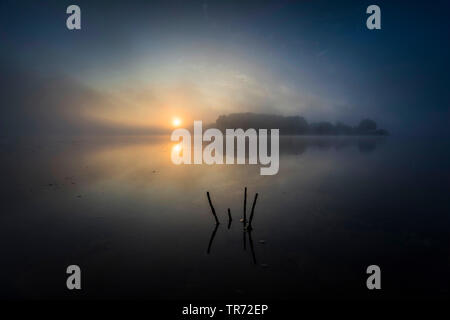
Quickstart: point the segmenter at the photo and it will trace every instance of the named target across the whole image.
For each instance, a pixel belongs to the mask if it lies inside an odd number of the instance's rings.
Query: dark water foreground
[[[448,140],[415,138],[369,138],[283,137],[281,143],[280,172],[274,176],[259,176],[259,165],[209,166],[205,165],[175,166],[170,161],[171,144],[168,137],[85,138],[0,140],[2,176],[0,184],[2,199],[0,204],[1,298],[104,298],[217,299],[262,298],[270,299],[368,297],[373,293],[366,289],[366,267],[375,263],[382,269],[382,289],[376,296],[389,298],[428,297],[450,297],[450,210],[448,201],[450,188],[450,146]],[[259,193],[251,237],[244,233],[241,225],[244,186],[248,187],[248,209],[255,193]],[[66,288],[66,266],[76,264],[82,268],[82,291],[70,293]],[[209,191],[221,223],[217,229],[206,198]],[[228,230],[227,207],[231,208],[233,222]]]

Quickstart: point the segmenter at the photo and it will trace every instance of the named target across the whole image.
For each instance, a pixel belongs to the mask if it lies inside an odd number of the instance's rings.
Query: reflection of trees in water
[[[362,153],[369,153],[375,150],[377,147],[385,142],[386,138],[380,137],[327,137],[311,136],[307,137],[289,136],[282,136],[280,139],[280,154],[302,154],[307,151],[308,148],[314,148],[322,150],[329,150],[333,149],[338,151],[355,147]]]

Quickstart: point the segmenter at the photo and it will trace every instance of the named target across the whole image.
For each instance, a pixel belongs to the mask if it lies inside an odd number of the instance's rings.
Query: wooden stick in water
[[[207,197],[209,202],[210,208],[211,206],[212,213],[216,221],[216,224],[219,224],[219,221],[217,216],[215,210],[211,201],[209,192],[207,192]]]
[[[258,197],[258,193],[256,193],[255,196],[252,207],[249,223],[248,229],[252,229],[252,222],[254,214],[254,211],[256,203]]]
[[[246,209],[247,193],[247,187],[245,187],[244,196],[244,200],[243,215],[243,222],[245,226],[247,220],[246,219]]]

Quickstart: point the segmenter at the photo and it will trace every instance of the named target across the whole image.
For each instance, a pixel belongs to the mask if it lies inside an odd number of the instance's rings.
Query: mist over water
[[[0,185],[4,199],[1,204],[0,229],[3,257],[1,296],[41,298],[70,297],[63,280],[66,265],[79,264],[83,271],[83,289],[80,297],[163,298],[223,298],[232,296],[246,298],[343,297],[368,295],[365,283],[367,265],[376,264],[382,267],[385,294],[398,297],[415,296],[448,296],[449,241],[447,231],[450,223],[448,197],[450,175],[449,142],[443,139],[415,139],[360,137],[310,137],[290,136],[280,137],[280,169],[276,176],[260,176],[259,165],[174,165],[169,158],[173,145],[168,136],[2,140],[0,146],[3,176]],[[241,224],[244,186],[248,188],[247,214],[249,214],[254,194],[259,193],[251,238],[246,237]],[[205,192],[209,191],[221,224],[216,229]],[[228,230],[227,208],[231,209],[233,221]]]
[[[146,313],[182,314],[180,305],[207,305],[222,308],[222,303],[269,304],[268,314],[289,311],[298,314],[316,298],[320,312],[328,302],[348,298],[369,302],[372,313],[381,299],[433,300],[450,298],[450,123],[450,19],[444,17],[449,8],[448,1],[377,1],[379,29],[370,29],[372,3],[361,1],[207,1],[166,0],[88,1],[0,1],[0,300],[68,300],[123,299],[145,300]],[[207,129],[217,143],[227,129],[258,131],[258,142],[264,141],[264,130],[279,131],[279,143],[269,144],[258,144],[258,164],[205,164],[222,149],[213,149]],[[171,155],[181,155],[189,145],[169,138],[177,129],[187,129],[193,136],[207,138],[195,144],[201,150],[203,164],[175,165]],[[367,286],[367,266],[380,266],[381,290]],[[81,290],[73,290],[67,268],[74,265],[81,269]],[[251,231],[243,225],[244,189],[247,193],[246,218],[254,217]],[[236,142],[232,160],[255,160],[253,156],[238,155]],[[76,5],[81,12],[78,18],[66,10]],[[203,135],[193,132],[196,121],[201,121]],[[70,20],[79,20],[79,29],[70,29]],[[338,301],[340,307],[360,305]],[[261,175],[270,166],[274,175]],[[278,307],[278,300],[291,309]],[[223,158],[228,153],[224,142]]]

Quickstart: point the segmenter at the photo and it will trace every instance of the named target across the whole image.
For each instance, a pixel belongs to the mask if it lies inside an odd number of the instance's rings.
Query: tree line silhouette
[[[286,116],[267,114],[249,113],[234,113],[227,115],[220,115],[216,121],[215,127],[225,132],[226,129],[240,128],[246,130],[250,128],[259,129],[268,129],[275,128],[280,129],[280,134],[285,135],[369,135],[384,136],[389,134],[387,130],[378,128],[376,122],[371,119],[364,119],[356,126],[352,126],[339,122],[333,123],[324,121],[320,122],[308,123],[304,117],[300,116]]]

